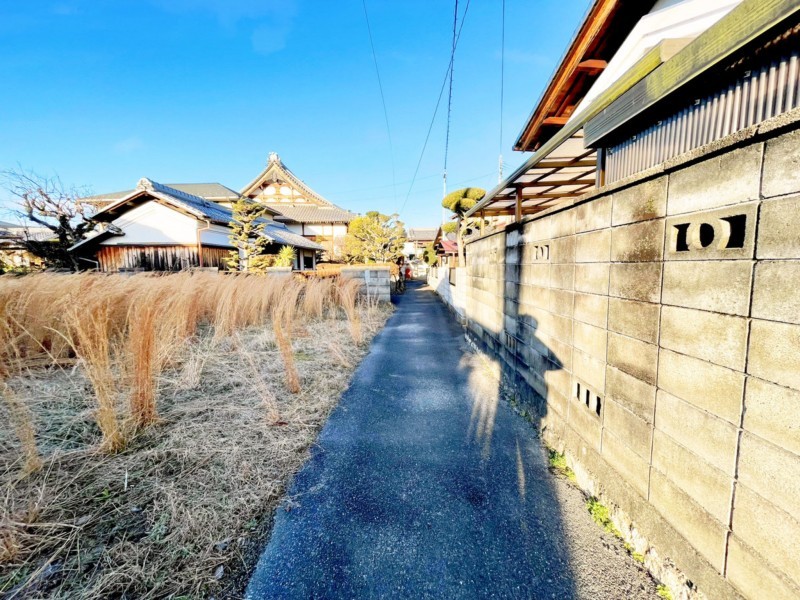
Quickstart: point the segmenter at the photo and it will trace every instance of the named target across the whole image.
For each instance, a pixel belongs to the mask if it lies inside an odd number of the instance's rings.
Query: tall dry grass
[[[363,340],[358,281],[337,278],[278,278],[244,274],[182,273],[169,275],[142,274],[131,277],[97,274],[62,275],[50,274],[0,278],[0,366],[0,381],[27,369],[80,366],[92,387],[96,403],[95,419],[102,438],[100,447],[113,453],[124,447],[130,434],[157,422],[159,382],[165,368],[180,363],[200,331],[211,330],[216,341],[234,337],[237,331],[250,327],[272,327],[282,356],[287,387],[296,394],[301,384],[295,361],[293,338],[304,333],[302,324],[310,320],[346,317],[351,337],[359,345]],[[30,454],[33,424],[25,424],[25,413],[17,411],[21,446]],[[269,421],[279,420],[265,401]],[[36,465],[32,453],[27,463]],[[252,369],[254,365],[244,364],[243,369]]]
[[[245,571],[261,546],[251,525],[275,509],[290,473],[296,472],[315,436],[367,347],[353,342],[356,324],[365,342],[382,324],[390,311],[358,296],[358,285],[335,278],[320,281],[203,273],[160,276],[41,275],[19,278],[0,277],[0,381],[8,384],[0,400],[0,481],[4,499],[0,504],[0,593],[18,597],[204,597],[240,597],[241,593],[224,593],[240,569]],[[224,563],[225,576],[219,581],[214,573]]]

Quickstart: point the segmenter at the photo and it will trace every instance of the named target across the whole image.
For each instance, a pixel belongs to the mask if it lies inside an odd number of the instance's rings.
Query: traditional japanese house
[[[275,214],[274,219],[284,224],[292,231],[318,243],[324,247],[328,258],[340,258],[343,253],[344,239],[347,233],[348,225],[357,215],[337,206],[314,191],[284,165],[277,153],[270,152],[265,170],[241,190],[241,195],[267,205]]]
[[[94,236],[75,245],[72,250],[80,256],[93,258],[101,271],[136,270],[175,271],[199,267],[227,268],[226,260],[234,248],[229,239],[232,216],[231,210],[225,206],[174,188],[143,178],[134,190],[123,197],[107,205],[94,215],[95,220],[106,225],[104,229]],[[296,251],[295,269],[314,269],[316,264],[315,254],[323,249],[320,245],[289,230],[284,224],[268,219],[263,233],[270,243],[266,252],[275,255],[282,246],[293,246]]]

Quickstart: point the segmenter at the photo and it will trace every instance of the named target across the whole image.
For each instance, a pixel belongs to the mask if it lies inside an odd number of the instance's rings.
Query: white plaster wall
[[[233,248],[233,246],[230,242],[229,236],[231,232],[231,228],[223,226],[212,224],[210,229],[206,230],[207,224],[204,222],[199,223],[202,244]]]
[[[644,16],[635,27],[573,114],[569,121],[576,119],[581,111],[590,105],[592,101],[613,84],[651,49],[664,39],[695,38],[709,28],[737,6],[743,0],[659,0],[648,15]]]
[[[156,202],[150,201],[135,208],[114,220],[113,224],[120,228],[125,234],[124,236],[115,236],[103,241],[100,245],[162,244],[191,245],[196,244],[197,221],[193,218],[180,213]]]
[[[288,230],[295,233],[302,235],[303,234],[302,229],[302,225],[300,224],[285,224]]]

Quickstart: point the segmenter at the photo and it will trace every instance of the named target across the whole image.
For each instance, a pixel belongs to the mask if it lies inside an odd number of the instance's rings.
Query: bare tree
[[[1,172],[4,188],[15,197],[19,215],[49,231],[53,235],[33,233],[28,226],[20,239],[20,243],[32,254],[42,259],[48,267],[65,268],[79,270],[78,260],[69,252],[69,248],[86,237],[97,225],[91,220],[92,206],[80,200],[87,195],[85,189],[65,186],[59,177],[45,177],[34,172],[18,169]]]

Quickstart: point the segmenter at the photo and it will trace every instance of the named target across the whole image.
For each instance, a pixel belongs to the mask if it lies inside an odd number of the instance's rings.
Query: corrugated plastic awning
[[[518,217],[548,209],[562,201],[583,195],[596,186],[597,152],[593,149],[584,147],[582,126],[568,126],[549,141],[508,178],[487,194],[467,215],[481,214],[485,216],[514,215]]]

